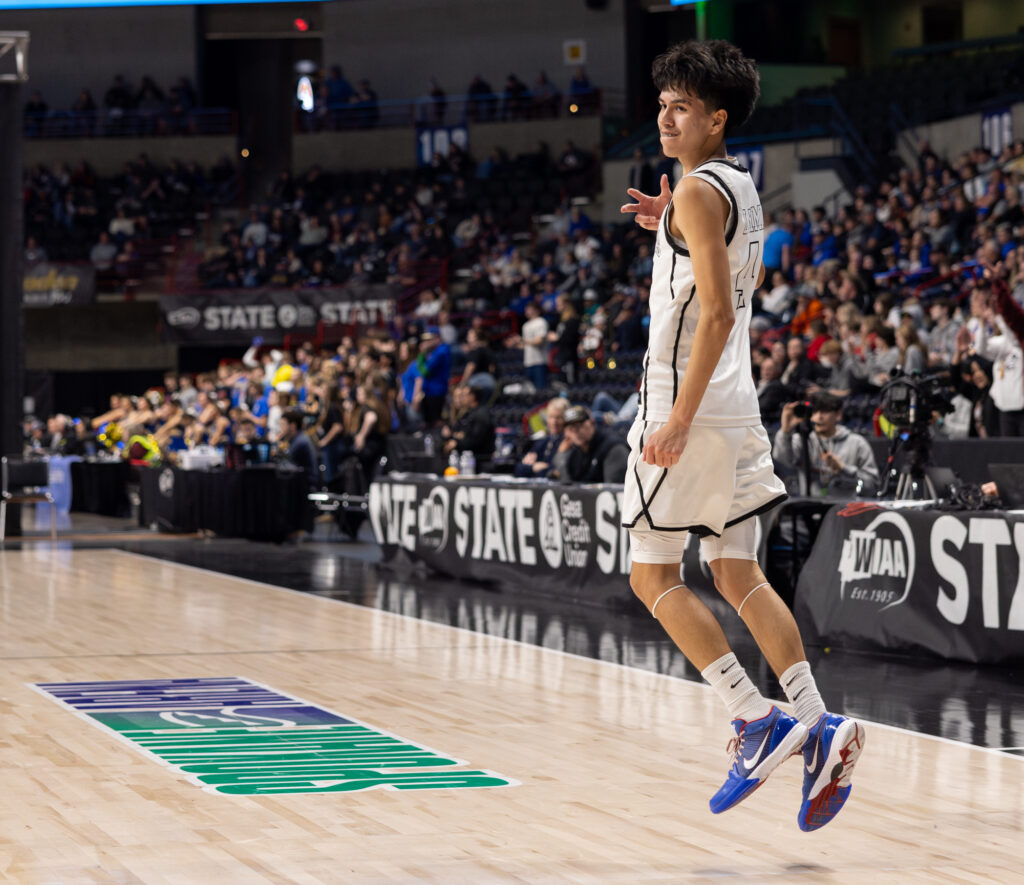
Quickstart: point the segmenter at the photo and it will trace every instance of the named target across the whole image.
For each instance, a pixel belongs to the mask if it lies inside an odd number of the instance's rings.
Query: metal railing
[[[138,110],[100,109],[85,111],[49,111],[45,113],[28,113],[24,115],[23,133],[26,138],[85,138],[229,135],[237,133],[237,113],[220,107],[176,112],[171,110]]]
[[[358,101],[338,104],[318,104],[310,111],[296,109],[294,117],[294,130],[299,133],[377,128],[438,127],[465,125],[473,123],[504,122],[598,115],[602,113],[602,90],[593,89],[586,93],[575,95],[553,95],[535,96],[531,91],[515,96],[493,93],[450,95],[441,100],[426,96],[414,99]]]

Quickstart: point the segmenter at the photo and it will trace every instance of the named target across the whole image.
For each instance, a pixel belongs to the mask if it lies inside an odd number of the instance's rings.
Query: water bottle
[[[461,454],[459,467],[461,475],[475,475],[475,454],[470,450],[464,450]]]
[[[459,472],[459,456],[457,452],[453,450],[450,454],[447,468],[445,469],[444,474],[446,477],[457,476]]]
[[[434,448],[434,437],[428,433],[423,436],[423,447],[425,455],[429,457],[433,457],[435,449]]]

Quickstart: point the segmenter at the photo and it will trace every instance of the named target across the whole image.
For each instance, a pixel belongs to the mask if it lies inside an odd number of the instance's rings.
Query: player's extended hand
[[[627,194],[637,202],[625,204],[620,207],[620,212],[624,214],[635,213],[635,220],[638,225],[648,230],[657,231],[661,217],[672,197],[672,193],[667,174],[661,176],[661,194],[652,197],[632,188],[627,189]]]
[[[677,463],[687,444],[689,432],[689,427],[668,423],[665,426],[654,432],[644,445],[642,459],[646,463],[665,468],[671,467]]]

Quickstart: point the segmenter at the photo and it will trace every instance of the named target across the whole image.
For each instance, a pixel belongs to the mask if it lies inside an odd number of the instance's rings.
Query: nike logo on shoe
[[[821,752],[821,742],[819,737],[815,742],[814,754],[812,756],[812,761],[810,765],[805,765],[806,771],[810,774],[814,774],[814,773],[818,767],[818,761],[820,760]]]

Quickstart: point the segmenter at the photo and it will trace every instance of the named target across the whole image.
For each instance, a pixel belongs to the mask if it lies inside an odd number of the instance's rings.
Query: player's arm
[[[763,284],[765,280],[766,274],[766,270],[765,266],[763,262],[761,262],[759,274],[756,283],[755,289],[760,288]]]
[[[690,426],[721,356],[734,323],[733,291],[724,231],[729,208],[725,198],[713,187],[695,178],[683,178],[673,196],[672,232],[684,238],[691,257],[700,312],[688,365],[666,426],[652,435],[645,446],[644,461],[664,467],[675,465],[685,446]]]

